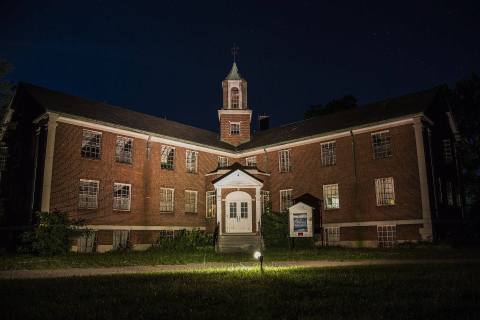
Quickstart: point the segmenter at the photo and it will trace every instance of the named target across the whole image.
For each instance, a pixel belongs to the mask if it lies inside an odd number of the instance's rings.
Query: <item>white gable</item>
[[[299,212],[310,211],[314,208],[302,202],[299,202],[289,207],[289,211],[292,212]]]
[[[262,187],[264,184],[241,170],[237,169],[226,176],[220,180],[214,183],[215,188],[220,187]]]

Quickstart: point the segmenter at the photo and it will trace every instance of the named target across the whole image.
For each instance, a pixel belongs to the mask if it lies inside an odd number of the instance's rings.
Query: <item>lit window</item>
[[[223,156],[219,156],[218,159],[218,166],[219,168],[223,168],[228,167],[228,158]]]
[[[376,159],[380,159],[389,157],[392,155],[391,146],[391,140],[389,131],[384,131],[375,133],[372,134],[372,138],[373,158]]]
[[[340,237],[340,228],[338,227],[328,227],[324,228],[324,233],[325,245],[328,246],[337,246],[339,245]]]
[[[162,145],[161,150],[161,168],[164,169],[172,170],[174,169],[175,149],[174,147]]]
[[[197,165],[198,153],[197,151],[187,150],[186,153],[186,171],[189,173],[196,173],[197,171]]]
[[[237,216],[237,203],[235,202],[230,202],[229,207],[229,212],[230,218],[236,218]]]
[[[288,209],[292,204],[292,189],[288,189],[284,190],[280,190],[280,212],[284,212],[289,210]]]
[[[323,187],[324,207],[326,209],[335,209],[339,208],[339,199],[338,184],[331,184],[329,185],[324,185]]]
[[[101,140],[102,134],[99,132],[88,130],[83,130],[83,134],[81,150],[81,155],[83,158],[94,159],[100,159],[101,155]]]
[[[239,89],[237,88],[232,88],[231,91],[231,108],[234,109],[239,109]]]
[[[230,125],[230,135],[239,135],[240,133],[240,123],[236,122],[231,122]]]
[[[446,163],[450,163],[453,161],[453,157],[451,140],[449,139],[443,139],[443,143],[444,159]]]
[[[215,217],[216,213],[216,192],[214,191],[207,191],[206,194],[206,218],[211,218]]]
[[[269,213],[270,213],[270,191],[261,190],[260,192],[261,200],[261,206],[262,214]]]
[[[123,249],[127,249],[128,245],[129,238],[130,232],[129,230],[114,230],[113,233],[113,242],[112,249],[115,250]]]
[[[118,183],[114,183],[114,194],[113,209],[116,210],[126,211],[130,211],[131,199],[131,186],[130,184]]]
[[[282,150],[280,151],[279,152],[279,172],[287,172],[291,171],[290,156],[290,150]]]
[[[161,188],[160,191],[160,211],[163,212],[173,212],[174,210],[174,189],[168,188]]]
[[[98,208],[98,201],[99,181],[93,180],[88,180],[80,179],[79,196],[79,203],[78,205],[79,209],[94,209]]]
[[[321,161],[323,166],[328,166],[335,165],[336,163],[336,142],[335,141],[331,142],[321,143]]]
[[[122,163],[132,163],[132,150],[133,140],[130,138],[117,136],[116,147],[116,161]]]
[[[240,204],[240,208],[241,210],[240,209],[241,218],[248,218],[248,203],[246,202],[241,202]]]
[[[385,248],[390,248],[395,246],[396,242],[396,226],[394,225],[384,225],[380,226],[377,226],[377,233],[378,247]]]
[[[453,202],[454,197],[453,194],[453,186],[451,182],[447,182],[446,185],[446,190],[447,202],[448,206],[453,206],[454,203]]]
[[[185,212],[190,213],[196,213],[197,211],[197,191],[195,191],[185,190]]]
[[[394,205],[395,203],[394,180],[392,176],[387,178],[383,178],[375,179],[376,200],[377,206]]]
[[[251,156],[253,157],[247,157],[245,160],[247,168],[248,167],[256,167],[256,156]]]

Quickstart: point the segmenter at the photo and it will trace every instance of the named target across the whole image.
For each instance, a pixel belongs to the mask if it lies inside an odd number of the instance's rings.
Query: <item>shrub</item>
[[[155,243],[154,248],[158,248],[167,251],[193,251],[208,247],[212,245],[212,235],[206,234],[205,232],[198,230],[180,230],[175,232],[173,237],[160,237],[156,244]]]
[[[82,223],[79,221],[70,219],[70,217],[65,213],[56,211],[54,212],[38,212],[36,215],[37,222],[31,231],[23,233],[22,239],[24,244],[21,249],[22,252],[27,252],[43,256],[58,255],[66,254],[70,250],[72,237],[86,231],[81,231],[77,228]]]
[[[289,247],[289,217],[288,212],[276,213],[268,212],[262,215],[262,224],[261,226],[263,239],[266,247],[276,247],[285,248]]]

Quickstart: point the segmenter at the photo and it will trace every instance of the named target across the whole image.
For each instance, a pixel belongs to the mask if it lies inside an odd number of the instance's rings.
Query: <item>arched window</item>
[[[234,109],[238,109],[240,108],[239,103],[239,89],[237,88],[232,88],[231,91],[231,108]]]

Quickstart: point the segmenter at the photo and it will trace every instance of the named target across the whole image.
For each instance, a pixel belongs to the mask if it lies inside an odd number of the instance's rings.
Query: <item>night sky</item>
[[[277,125],[302,119],[303,113],[310,105],[323,103],[346,94],[353,94],[361,104],[376,100],[429,88],[442,83],[453,84],[458,80],[480,70],[480,1],[380,1],[251,1],[96,1],[0,0],[0,55],[14,64],[15,69],[9,77],[13,81],[25,81],[58,90],[213,130],[217,130],[217,110],[221,105],[221,82],[231,68],[232,60],[230,49],[235,41],[240,48],[238,63],[240,72],[247,79],[249,87],[249,106],[257,113],[266,113],[272,115],[272,124]]]

